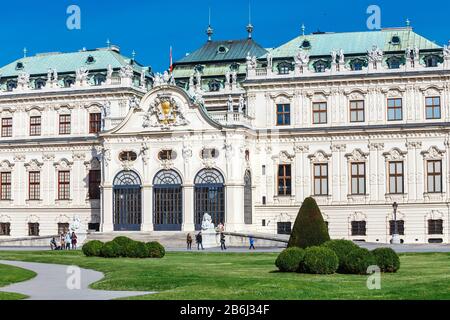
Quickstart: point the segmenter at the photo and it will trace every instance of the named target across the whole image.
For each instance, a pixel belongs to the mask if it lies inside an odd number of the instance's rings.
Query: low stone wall
[[[58,236],[42,236],[38,237],[28,237],[9,239],[0,239],[0,247],[46,247],[46,246],[50,247],[50,241],[53,237],[58,238]]]

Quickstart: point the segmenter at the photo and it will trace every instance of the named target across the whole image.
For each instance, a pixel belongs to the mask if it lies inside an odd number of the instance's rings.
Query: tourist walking
[[[196,235],[197,249],[200,250],[200,246],[203,251],[204,249],[202,242],[202,233],[200,232]]]
[[[192,250],[192,241],[193,241],[192,237],[190,233],[189,234],[188,232],[186,241],[187,245],[187,250]]]
[[[254,238],[250,236],[249,239],[250,245],[249,250],[253,250],[251,249],[255,250],[254,242],[255,242]]]
[[[227,249],[225,243],[225,236],[223,232],[222,234],[221,232],[220,237],[221,250],[225,250]]]
[[[71,249],[71,239],[70,232],[68,231],[65,236],[65,241],[66,249],[69,250]]]
[[[72,250],[76,250],[77,248],[77,237],[75,233],[76,232],[72,232],[71,238]]]

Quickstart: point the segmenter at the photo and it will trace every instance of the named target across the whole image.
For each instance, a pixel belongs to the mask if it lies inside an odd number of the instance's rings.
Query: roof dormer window
[[[311,42],[308,40],[303,40],[302,45],[301,43],[301,48],[306,49],[310,49],[311,47]]]
[[[222,54],[224,54],[228,52],[228,48],[222,45],[218,47],[217,52],[217,53]]]
[[[391,44],[394,45],[400,45],[401,41],[400,37],[396,35],[394,35],[391,40]]]
[[[89,55],[86,60],[86,64],[93,64],[95,62],[95,58],[91,55]]]
[[[23,70],[24,68],[24,66],[22,62],[17,62],[16,66],[16,70]]]

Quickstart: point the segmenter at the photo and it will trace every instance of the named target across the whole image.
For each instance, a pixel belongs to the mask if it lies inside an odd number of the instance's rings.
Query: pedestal
[[[401,242],[400,243],[400,238],[398,234],[393,234],[392,237],[392,244],[400,244]]]
[[[205,249],[208,248],[212,248],[220,246],[220,234],[216,233],[217,232],[213,229],[209,229],[207,230],[203,230],[202,233],[202,240],[203,246]]]

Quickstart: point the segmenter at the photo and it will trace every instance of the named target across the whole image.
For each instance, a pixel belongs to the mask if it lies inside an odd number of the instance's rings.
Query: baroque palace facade
[[[271,233],[288,233],[304,198],[312,195],[319,205],[332,237],[374,242],[389,242],[394,229],[393,202],[398,204],[396,219],[401,240],[407,243],[449,242],[450,194],[450,48],[439,46],[414,32],[411,27],[386,29],[368,32],[303,34],[276,48],[266,49],[252,39],[253,26],[249,25],[247,39],[214,42],[212,28],[208,28],[208,40],[202,47],[176,62],[172,73],[159,74],[120,53],[116,46],[70,53],[51,53],[22,58],[0,69],[0,101],[1,123],[0,156],[0,239],[53,235],[66,230],[71,222],[77,221],[83,229],[103,232],[126,231],[192,231],[199,230],[204,213],[210,214],[215,224],[223,222],[227,231]]]

